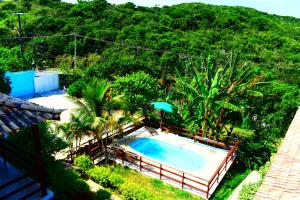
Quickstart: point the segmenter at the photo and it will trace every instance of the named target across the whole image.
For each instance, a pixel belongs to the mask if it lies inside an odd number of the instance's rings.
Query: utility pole
[[[20,48],[21,55],[23,58],[24,50],[23,42],[22,33],[21,18],[21,15],[25,13],[13,13],[13,14],[18,16],[19,32],[18,30],[19,34],[19,38]]]
[[[76,70],[77,64],[77,59],[76,61],[77,53],[77,37],[75,36],[77,36],[75,32],[74,35],[74,67]]]

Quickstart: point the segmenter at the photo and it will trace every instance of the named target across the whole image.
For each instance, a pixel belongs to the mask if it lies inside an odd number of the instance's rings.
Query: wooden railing
[[[122,161],[123,165],[125,161],[135,165],[139,171],[145,170],[153,173],[157,175],[161,179],[165,177],[166,178],[181,185],[182,190],[185,186],[193,189],[204,194],[208,200],[211,190],[215,184],[219,182],[223,176],[223,172],[229,170],[229,163],[233,161],[235,157],[237,148],[238,146],[238,142],[235,147],[234,145],[227,154],[226,156],[219,166],[216,171],[209,180],[199,177],[187,172],[181,171],[170,166],[161,164],[156,161],[141,156],[131,152],[126,151],[123,149],[116,147],[112,147],[111,151],[115,152],[115,157]]]
[[[201,142],[214,147],[217,147],[228,150],[231,149],[232,146],[235,146],[237,140],[234,139],[233,141],[232,138],[230,143],[229,141],[229,145],[227,141],[225,144],[224,138],[217,141],[212,138],[208,136],[203,135],[203,133],[199,132],[198,132],[195,134],[194,134],[189,130],[182,127],[176,126],[162,122],[161,125],[162,130],[168,132],[175,134],[176,134],[192,139],[195,141]],[[159,122],[158,121],[148,120],[144,120],[144,124],[150,126],[156,126],[156,128],[159,124]]]
[[[236,152],[239,146],[239,142],[235,142],[237,143],[235,145],[231,147],[230,151],[228,152],[226,156],[221,163],[211,178],[208,183],[208,192],[207,197],[208,197],[210,189],[211,189],[217,181],[217,184],[220,180],[220,177],[225,170],[225,172],[229,169],[228,166],[229,162],[234,160],[236,156]]]
[[[129,134],[138,129],[144,126],[142,122],[136,122],[138,123],[133,123],[125,128],[125,131],[116,131],[112,133],[110,132],[105,132],[102,139],[93,138],[81,144],[80,145],[79,147],[71,149],[68,154],[68,157],[72,163],[75,157],[83,154],[87,154],[93,162],[97,159],[102,156],[101,152],[103,152],[105,147],[109,145],[113,142],[113,140],[124,136]]]
[[[186,172],[181,171],[170,166],[164,165],[155,161],[124,150],[117,147],[109,147],[115,154],[118,159],[122,160],[123,164],[126,161],[131,163],[135,165],[141,172],[143,169],[158,175],[162,179],[164,177],[173,181],[180,184],[183,189],[184,186],[192,188],[196,190],[205,194],[207,199],[211,194],[211,190],[222,178],[224,174],[229,168],[229,163],[233,161],[236,155],[237,150],[239,145],[238,141],[228,145],[222,142],[213,140],[212,139],[197,135],[195,136],[189,133],[187,129],[182,128],[163,123],[162,129],[194,140],[208,145],[228,150],[228,152],[226,156],[210,179],[208,180],[201,178]],[[133,132],[139,128],[143,127],[144,125],[156,127],[158,122],[148,121],[144,121],[141,123],[133,124],[127,127],[128,130],[124,132],[109,133],[107,138],[103,138],[102,141],[97,139],[92,139],[86,142],[81,144],[79,149],[74,150],[70,152],[71,159],[72,161],[74,157],[85,153],[90,156],[92,162],[100,156],[99,152],[103,152],[104,148],[111,144],[114,138],[118,138]]]

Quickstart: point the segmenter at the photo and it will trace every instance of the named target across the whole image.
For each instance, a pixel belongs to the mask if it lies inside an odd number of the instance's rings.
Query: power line
[[[122,43],[118,42],[118,43],[113,41],[103,40],[104,39],[93,38],[89,37],[76,34],[79,37],[88,39],[96,41],[100,41],[108,44],[117,44],[115,45],[121,44],[122,46],[126,46],[126,47],[134,49],[147,51],[151,51],[159,53],[166,53],[170,52],[171,53],[170,51],[166,50],[162,50],[154,49],[146,47],[139,46],[127,45],[126,43],[120,42]],[[190,58],[191,56],[191,55],[183,53],[172,53],[173,55],[177,55],[181,57],[183,57]]]
[[[112,41],[96,38],[94,38],[77,34],[78,33],[70,33],[72,34],[59,35],[55,35],[49,36],[45,35],[39,36],[32,36],[22,37],[25,39],[43,38],[47,38],[64,37],[74,36],[74,41],[76,38],[77,37],[95,41],[99,41],[108,44],[114,44],[117,46],[123,46],[128,48],[129,49],[133,49],[146,51],[150,51],[163,54],[166,53],[171,53],[171,54],[179,56],[181,58],[190,58],[193,56],[185,53],[175,53],[171,52],[168,50],[160,50],[146,47],[140,46],[129,45],[124,42],[120,42]],[[18,37],[0,37],[0,40],[7,40],[18,39]],[[77,53],[77,46],[75,50],[75,45],[74,46],[74,59],[75,57],[75,52],[76,50],[76,55]],[[74,42],[77,43],[77,42],[78,41]]]
[[[25,39],[29,39],[40,38],[51,38],[60,37],[64,37],[73,36],[73,34],[67,34],[65,35],[58,35],[46,36],[40,35],[42,36],[24,36],[21,38]],[[0,37],[0,40],[10,40],[17,39],[20,37]]]

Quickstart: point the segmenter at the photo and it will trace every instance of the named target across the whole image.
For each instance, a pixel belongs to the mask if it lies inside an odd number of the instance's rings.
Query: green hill
[[[67,81],[71,83],[78,79],[72,86],[73,93],[80,96],[80,89],[86,81],[94,77],[101,79],[107,79],[115,84],[119,82],[119,91],[123,88],[124,79],[118,82],[119,77],[134,72],[143,71],[151,75],[158,80],[160,90],[157,94],[157,98],[165,100],[169,97],[168,91],[174,86],[176,71],[182,74],[189,74],[184,78],[191,79],[189,66],[201,66],[202,58],[212,54],[216,66],[228,64],[230,55],[237,54],[239,58],[239,64],[253,67],[259,75],[261,83],[253,88],[264,96],[257,98],[236,99],[245,112],[238,114],[233,112],[228,114],[225,128],[233,122],[237,136],[242,141],[238,153],[239,167],[257,169],[267,161],[276,150],[300,103],[300,19],[273,15],[242,7],[215,6],[198,3],[182,4],[168,7],[158,8],[138,7],[131,3],[120,5],[111,5],[104,0],[82,1],[75,5],[61,2],[57,0],[13,0],[0,2],[0,69],[7,71],[16,71],[30,69],[54,68],[69,73]],[[226,178],[233,180],[226,182],[220,192],[216,195],[215,199],[223,199],[228,196],[243,178],[246,173],[239,175],[232,173]],[[23,40],[19,40],[18,18],[12,12],[21,12],[22,32]],[[20,42],[24,47],[24,55],[20,53]],[[131,86],[131,78],[125,77],[125,82],[129,80],[127,87]],[[144,88],[137,83],[135,87]],[[134,80],[139,78],[134,75]]]
[[[29,66],[31,60],[35,60],[35,64],[40,67],[39,60],[46,61],[48,66],[55,66],[55,58],[60,55],[73,55],[74,37],[70,36],[62,37],[58,36],[74,33],[93,38],[106,40],[111,42],[95,41],[80,37],[77,38],[77,55],[84,57],[88,54],[95,53],[101,56],[101,62],[104,66],[104,75],[119,75],[136,69],[150,71],[156,76],[162,75],[158,71],[174,72],[174,66],[182,67],[186,60],[185,56],[177,56],[177,54],[186,54],[192,57],[209,54],[220,54],[233,51],[239,53],[242,60],[253,63],[262,68],[273,78],[279,79],[290,84],[300,85],[300,79],[296,77],[300,72],[300,19],[271,15],[247,8],[239,7],[213,6],[200,3],[184,4],[160,8],[153,8],[137,7],[133,4],[129,3],[122,5],[111,5],[102,0],[87,2],[83,1],[75,5],[55,1],[39,0],[33,1],[23,0],[18,3],[13,1],[1,3],[0,8],[1,12],[0,29],[1,37],[17,37],[17,17],[10,12],[17,11],[26,12],[22,16],[23,36],[33,36],[46,35],[59,37],[46,38],[24,39],[26,58]],[[1,48],[0,55],[8,55],[18,60],[16,53],[18,44],[18,39],[1,39],[0,44]],[[1,66],[11,70],[18,70],[18,64],[6,66],[1,59]],[[137,49],[136,46],[153,49],[158,51]]]
[[[248,111],[239,127],[254,131],[256,135],[248,140],[242,147],[241,159],[245,165],[253,167],[260,165],[269,159],[270,154],[276,150],[276,144],[283,135],[299,103],[300,67],[300,19],[271,15],[247,8],[239,7],[213,6],[200,3],[182,4],[168,7],[158,8],[138,7],[131,3],[120,5],[112,5],[103,0],[81,1],[75,5],[51,0],[19,1],[8,1],[0,3],[0,67],[5,70],[16,71],[23,69],[49,67],[55,67],[60,70],[71,71],[80,76],[104,78],[114,81],[115,77],[138,71],[145,71],[159,80],[163,90],[171,85],[177,70],[184,71],[187,63],[199,64],[201,56],[213,55],[217,65],[226,64],[228,56],[231,52],[238,54],[241,63],[255,66],[260,70],[266,84],[258,88],[265,96],[261,99],[248,99]],[[21,17],[22,21],[25,52],[22,57],[19,52],[18,25],[17,17],[12,12],[25,12]],[[76,43],[76,70],[74,59]],[[250,154],[252,159],[247,159]]]

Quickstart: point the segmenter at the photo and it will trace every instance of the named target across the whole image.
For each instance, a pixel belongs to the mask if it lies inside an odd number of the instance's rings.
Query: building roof
[[[274,158],[262,184],[259,189],[254,199],[257,200],[289,200],[300,199],[300,108],[299,108],[291,124],[281,145],[277,153]]]
[[[7,95],[0,92],[0,136],[13,133],[17,133],[20,129],[32,126],[46,120],[60,120],[60,113],[64,110],[57,110],[52,108],[48,108],[32,103],[28,101],[13,97]]]

